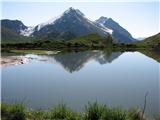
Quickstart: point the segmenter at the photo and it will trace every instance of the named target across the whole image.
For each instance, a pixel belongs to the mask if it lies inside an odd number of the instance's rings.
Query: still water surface
[[[142,108],[144,103],[144,96],[148,91],[146,113],[150,115],[160,113],[160,96],[159,63],[153,59],[146,56],[138,52],[113,52],[109,54],[101,51],[87,51],[75,53],[75,52],[63,54],[51,55],[39,55],[27,54],[33,58],[30,63],[21,65],[13,66],[6,67],[2,69],[2,101],[8,103],[25,101],[28,107],[35,108],[41,108],[46,109],[59,103],[65,103],[73,109],[81,111],[88,102],[88,101],[93,102],[97,101],[114,107],[119,107],[128,108],[137,106]]]

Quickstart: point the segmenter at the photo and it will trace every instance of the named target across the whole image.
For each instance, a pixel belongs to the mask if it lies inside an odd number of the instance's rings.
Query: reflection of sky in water
[[[149,95],[147,97],[147,106],[146,111],[151,114],[160,112],[159,105],[159,82],[159,63],[150,58],[149,58],[142,54],[137,52],[116,53],[109,55],[103,53],[99,51],[87,51],[89,52],[73,53],[63,55],[45,56],[31,56],[36,58],[30,63],[22,65],[7,67],[2,70],[2,100],[7,102],[11,102],[17,100],[21,100],[25,97],[29,102],[29,106],[38,107],[48,107],[57,104],[61,101],[65,102],[70,106],[75,109],[81,108],[89,101],[97,101],[113,106],[121,106],[125,108],[136,106],[143,107],[145,93],[149,91]]]

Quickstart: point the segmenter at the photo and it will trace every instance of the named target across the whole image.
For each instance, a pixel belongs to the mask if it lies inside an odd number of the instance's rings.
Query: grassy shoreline
[[[82,113],[74,111],[65,104],[60,104],[46,111],[44,110],[33,110],[28,109],[22,104],[8,104],[2,103],[1,106],[1,114],[2,120],[148,120],[145,116],[141,111],[140,109],[134,108],[127,110],[125,110],[121,108],[116,108],[108,107],[107,105],[96,103],[98,102],[93,102],[95,103],[89,103],[84,107],[84,111],[80,112]],[[160,119],[160,116],[158,116],[153,119],[158,120]]]

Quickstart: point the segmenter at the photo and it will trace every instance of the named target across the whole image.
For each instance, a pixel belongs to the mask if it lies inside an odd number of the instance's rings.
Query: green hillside
[[[14,42],[20,41],[18,40],[23,38],[23,37],[12,31],[11,30],[4,27],[2,27],[1,30],[1,35],[2,39],[1,37],[3,43],[4,42],[10,42],[8,41],[12,42],[10,41],[16,41]]]
[[[159,33],[155,35],[147,38],[144,40],[145,43],[149,45],[156,45],[160,43],[160,33]]]
[[[160,33],[159,33],[155,35],[147,38],[145,40],[134,43],[135,44],[139,47],[147,47],[156,49],[160,49]]]
[[[33,37],[28,37],[20,35],[9,29],[5,27],[2,27],[1,30],[1,41],[2,45],[4,43],[11,43],[9,44],[14,43],[16,44],[17,43],[23,43],[34,42],[38,39]]]
[[[87,35],[76,38],[69,41],[68,42],[68,43],[75,44],[83,45],[90,46],[105,46],[111,44],[112,42],[113,41],[111,36],[109,35],[105,37],[103,37],[95,33],[94,33]]]

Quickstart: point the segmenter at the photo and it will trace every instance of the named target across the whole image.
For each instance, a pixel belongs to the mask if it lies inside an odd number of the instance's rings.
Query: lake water
[[[7,103],[18,102],[25,102],[28,107],[35,108],[41,108],[46,109],[59,103],[65,103],[73,109],[81,111],[88,102],[88,101],[93,102],[97,101],[114,107],[119,107],[128,108],[137,106],[143,108],[144,101],[146,92],[148,92],[147,99],[146,114],[151,115],[155,114],[160,113],[160,76],[159,68],[160,64],[155,60],[146,56],[141,53],[137,52],[118,52],[106,53],[102,51],[87,51],[83,52],[75,52],[62,54],[52,55],[26,55],[35,58],[26,64],[6,67],[2,69],[2,101]]]

